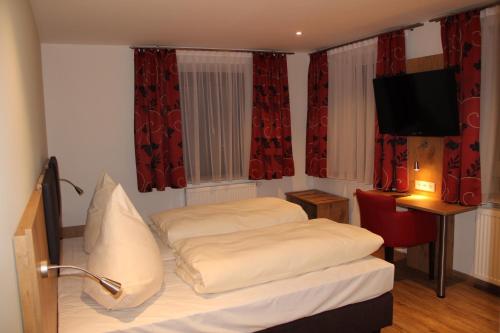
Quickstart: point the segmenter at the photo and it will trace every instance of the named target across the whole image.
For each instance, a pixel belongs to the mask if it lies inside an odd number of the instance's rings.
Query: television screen
[[[425,72],[373,79],[374,89],[380,133],[407,136],[448,136],[459,135],[459,120],[457,104],[457,87],[454,73],[452,69]]]

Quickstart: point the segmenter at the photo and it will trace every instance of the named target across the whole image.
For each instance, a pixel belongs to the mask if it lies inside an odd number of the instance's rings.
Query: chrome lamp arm
[[[61,182],[65,182],[71,185],[80,196],[84,194],[84,190],[69,180],[64,178],[59,178],[60,183]]]
[[[65,269],[72,269],[81,271],[90,276],[99,282],[103,288],[104,288],[114,296],[118,296],[121,292],[121,283],[108,278],[99,276],[90,272],[85,269],[76,266],[66,265],[49,265],[47,261],[41,261],[40,266],[40,271],[42,278],[48,277],[49,270],[62,268]]]

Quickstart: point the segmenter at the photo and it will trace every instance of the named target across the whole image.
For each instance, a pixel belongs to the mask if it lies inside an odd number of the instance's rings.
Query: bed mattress
[[[175,261],[166,256],[163,262],[165,272],[163,288],[159,293],[142,305],[136,308],[114,311],[107,311],[82,292],[82,276],[63,275],[59,279],[59,332],[214,332],[253,332],[350,304],[365,301],[379,296],[393,289],[394,265],[370,256],[353,262],[295,277],[223,293],[208,295],[198,295],[175,274]],[[86,256],[83,252],[83,242],[81,238],[63,240],[63,264],[85,265]]]

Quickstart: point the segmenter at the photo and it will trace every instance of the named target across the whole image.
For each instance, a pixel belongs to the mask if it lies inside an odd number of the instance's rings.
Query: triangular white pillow
[[[107,309],[120,309],[138,306],[148,299],[161,289],[163,278],[163,266],[158,246],[150,230],[132,204],[121,186],[117,185],[105,210],[100,236],[88,260],[88,270],[93,273],[122,283],[122,293],[116,297],[106,290],[96,281],[90,278],[85,278],[83,291]]]
[[[87,253],[91,253],[99,236],[105,208],[108,202],[112,192],[118,184],[106,173],[103,173],[97,184],[89,207],[87,212],[87,216],[84,234],[84,249]]]

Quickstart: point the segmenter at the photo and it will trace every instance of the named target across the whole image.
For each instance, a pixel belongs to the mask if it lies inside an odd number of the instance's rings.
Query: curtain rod
[[[356,43],[361,42],[377,37],[382,34],[391,32],[399,30],[410,30],[419,27],[423,26],[423,23],[418,23],[414,24],[395,29],[385,32],[376,34],[356,40],[332,46],[325,48],[319,49],[313,52],[309,53],[310,54],[327,51],[344,46]]]
[[[457,11],[457,12],[435,18],[428,20],[431,22],[437,22],[447,17],[455,15],[461,13],[465,11],[478,10],[482,10],[488,8],[493,7],[500,4],[500,1],[496,1],[492,3],[491,3],[488,5],[486,5],[478,7],[474,7],[470,8],[471,9]]]
[[[271,53],[278,53],[290,55],[295,54],[294,52],[283,51],[279,50],[273,50],[251,49],[233,49],[211,48],[207,48],[187,47],[165,46],[156,45],[152,45],[136,46],[134,45],[129,47],[132,49],[146,48],[157,49],[170,49],[181,50],[204,51],[218,51],[233,52],[252,53],[256,52]]]

